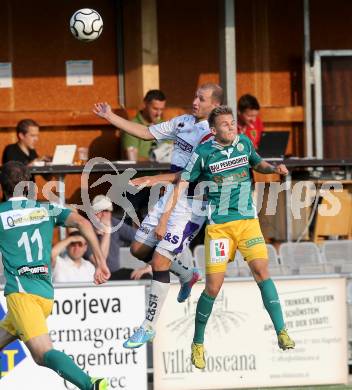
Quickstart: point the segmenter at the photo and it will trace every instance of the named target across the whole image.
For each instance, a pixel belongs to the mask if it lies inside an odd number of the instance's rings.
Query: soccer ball
[[[72,16],[70,20],[70,29],[74,37],[79,40],[89,42],[96,40],[101,34],[103,29],[103,21],[101,17],[98,12],[92,9],[88,8],[84,8],[75,12]]]

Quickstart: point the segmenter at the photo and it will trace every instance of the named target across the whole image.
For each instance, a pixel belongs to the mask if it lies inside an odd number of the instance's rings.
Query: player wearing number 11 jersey
[[[4,320],[0,322],[0,350],[16,339],[22,340],[30,351],[35,362],[53,370],[65,379],[83,390],[107,390],[107,383],[106,379],[94,379],[89,376],[74,363],[72,359],[62,352],[54,349],[48,333],[46,319],[51,312],[53,304],[53,287],[51,281],[51,254],[53,230],[55,226],[63,226],[76,227],[87,240],[92,248],[96,267],[95,281],[98,285],[108,280],[110,274],[95,234],[89,222],[78,214],[68,209],[54,204],[37,202],[22,196],[13,196],[19,184],[24,189],[31,177],[27,167],[19,162],[11,161],[2,166],[1,179],[2,189],[7,200],[0,205],[0,247],[4,268],[4,274],[6,281],[5,290],[8,312]]]

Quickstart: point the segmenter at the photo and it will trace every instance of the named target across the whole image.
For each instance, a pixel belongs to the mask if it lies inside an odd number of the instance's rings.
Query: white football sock
[[[181,283],[183,283],[187,282],[191,280],[193,276],[193,268],[184,265],[181,261],[176,258],[175,260],[171,262],[170,271],[174,274],[179,277]]]
[[[149,294],[149,299],[148,306],[145,319],[142,325],[143,328],[151,328],[155,331],[156,323],[160,315],[161,310],[168,293],[170,285],[170,283],[166,283],[155,280],[152,280],[151,286],[151,290]]]

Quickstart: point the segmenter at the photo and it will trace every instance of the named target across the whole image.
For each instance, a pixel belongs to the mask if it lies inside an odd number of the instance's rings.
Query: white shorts
[[[168,198],[173,193],[168,191],[159,200],[142,222],[135,236],[135,240],[148,246],[159,249],[161,254],[165,254],[165,250],[175,255],[180,254],[189,244],[199,231],[206,220],[206,208],[207,202],[185,197],[181,198],[177,203],[168,221],[166,234],[161,241],[157,240],[155,236],[155,229],[165,208]]]

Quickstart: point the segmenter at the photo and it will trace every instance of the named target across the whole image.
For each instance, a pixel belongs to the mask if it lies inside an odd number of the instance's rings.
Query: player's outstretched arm
[[[106,120],[116,127],[124,131],[129,134],[145,140],[152,140],[155,138],[149,130],[148,127],[125,119],[113,113],[109,104],[105,102],[99,102],[94,105],[93,112],[98,116]]]
[[[275,173],[280,175],[285,176],[288,174],[288,170],[284,164],[280,164],[276,166],[275,166],[271,164],[266,161],[262,160],[261,162],[254,167],[254,170],[260,173],[267,174],[271,174]]]
[[[174,173],[168,173],[150,176],[145,176],[136,178],[132,180],[131,179],[131,184],[138,187],[140,186],[145,187],[151,187],[157,184],[164,183],[175,183],[179,180],[180,175],[179,171]]]
[[[100,284],[106,282],[110,277],[110,272],[106,264],[106,260],[102,253],[96,234],[90,222],[86,219],[81,216],[77,213],[71,213],[66,220],[65,226],[78,228],[81,234],[84,236],[91,248],[93,253],[92,259],[96,268],[94,279],[96,284]]]

